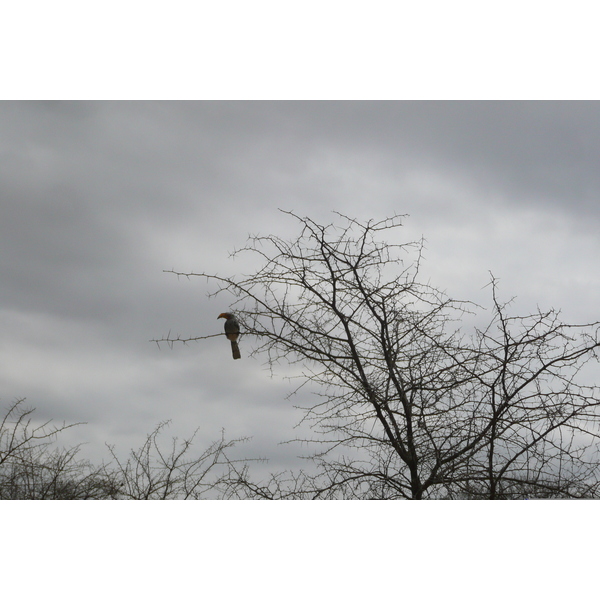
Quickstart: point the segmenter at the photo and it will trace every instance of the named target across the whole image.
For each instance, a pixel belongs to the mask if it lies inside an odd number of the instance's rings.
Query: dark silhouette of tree
[[[0,499],[101,499],[114,497],[117,491],[116,483],[104,467],[94,467],[89,461],[79,460],[77,456],[80,446],[68,449],[55,447],[56,438],[62,431],[80,424],[53,426],[50,421],[40,424],[34,424],[33,417],[34,409],[25,406],[24,399],[20,399],[9,406],[0,424]]]
[[[509,304],[499,300],[497,280],[490,279],[491,307],[484,327],[474,327],[468,335],[459,327],[467,314],[485,314],[479,305],[453,299],[419,278],[423,242],[391,243],[381,237],[398,238],[401,217],[363,223],[339,214],[339,222],[325,226],[287,212],[299,224],[300,234],[291,242],[273,235],[251,237],[246,247],[234,253],[253,253],[261,266],[252,274],[229,278],[207,272],[173,274],[203,277],[218,287],[212,295],[234,294],[231,308],[242,326],[242,338],[257,340],[252,355],[262,355],[271,369],[283,361],[300,369],[301,382],[319,386],[314,402],[305,409],[304,419],[311,424],[320,448],[312,458],[318,468],[317,473],[275,473],[269,482],[252,483],[247,468],[233,465],[223,497],[290,498],[489,498],[582,498],[599,496],[598,435],[599,387],[578,382],[581,368],[590,360],[597,360],[599,322],[572,326],[560,322],[558,310],[538,310],[526,316],[511,316]],[[170,343],[197,340],[212,336],[155,340]]]
[[[132,449],[125,461],[119,458],[114,446],[108,446],[113,461],[95,467],[90,461],[77,459],[80,445],[67,449],[56,446],[56,439],[62,431],[75,425],[52,426],[51,421],[37,426],[32,423],[34,409],[25,407],[24,400],[19,400],[9,406],[0,424],[0,499],[38,500],[79,499],[196,499],[208,497],[215,498],[221,494],[219,483],[237,463],[226,452],[244,439],[226,441],[223,432],[221,438],[198,455],[193,452],[194,435],[181,441],[174,437],[166,448],[159,438],[167,423],[159,424],[139,449]],[[251,461],[244,459],[245,466]]]
[[[224,472],[235,466],[237,461],[228,456],[227,451],[246,438],[226,441],[223,432],[220,440],[213,443],[198,456],[191,455],[191,450],[197,431],[188,439],[180,440],[173,438],[169,449],[164,449],[158,439],[167,422],[160,424],[148,435],[143,445],[138,450],[131,450],[129,457],[124,461],[119,459],[113,446],[108,446],[116,468],[113,472],[115,478],[119,483],[118,499],[139,499],[148,500],[217,498],[220,494],[218,487]]]

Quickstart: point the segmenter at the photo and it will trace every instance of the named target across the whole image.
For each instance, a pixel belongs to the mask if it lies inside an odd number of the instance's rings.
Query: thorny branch
[[[301,367],[301,380],[317,387],[316,400],[303,410],[324,448],[313,455],[319,474],[276,475],[264,486],[250,482],[246,471],[233,472],[230,493],[255,497],[492,498],[541,497],[598,497],[600,490],[598,460],[600,388],[579,383],[579,373],[590,360],[598,361],[599,322],[573,326],[561,323],[554,309],[517,317],[509,314],[509,304],[499,301],[497,280],[490,280],[492,306],[487,325],[466,335],[459,326],[466,313],[481,313],[482,308],[470,302],[454,300],[432,286],[419,281],[423,242],[393,243],[379,236],[398,237],[401,216],[363,223],[340,214],[338,223],[322,226],[311,219],[286,212],[301,228],[297,238],[289,241],[273,235],[251,237],[246,247],[233,253],[253,253],[260,266],[250,276],[226,277],[208,273],[172,273],[187,277],[198,276],[217,286],[211,297],[226,292],[234,296],[233,307],[246,335],[257,341],[252,355],[263,355],[271,369],[283,362]],[[204,339],[212,336],[184,339],[167,337],[160,341],[170,343]]]

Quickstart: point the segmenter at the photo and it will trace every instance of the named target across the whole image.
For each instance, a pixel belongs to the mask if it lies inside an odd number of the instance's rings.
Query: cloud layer
[[[596,321],[600,287],[598,276],[600,198],[600,104],[592,102],[7,102],[0,104],[0,268],[1,278],[0,397],[3,405],[25,395],[40,419],[88,422],[87,426],[70,430],[63,443],[89,442],[84,450],[92,457],[105,457],[104,441],[126,450],[139,444],[157,423],[171,418],[170,435],[187,436],[200,427],[199,445],[218,438],[223,427],[228,437],[253,436],[241,453],[270,458],[269,470],[298,465],[302,449],[278,443],[296,436],[293,427],[299,417],[286,397],[292,386],[282,378],[271,376],[259,359],[249,359],[242,343],[243,360],[232,362],[228,346],[220,337],[181,347],[159,349],[148,340],[169,333],[191,336],[218,333],[223,324],[215,319],[227,307],[208,297],[205,281],[178,279],[162,270],[207,271],[231,274],[257,265],[227,259],[231,251],[244,245],[250,233],[295,237],[295,223],[276,209],[291,210],[324,222],[334,220],[333,210],[364,219],[408,213],[400,242],[426,237],[425,275],[453,296],[485,302],[490,270],[499,278],[504,297],[518,296],[514,307],[524,312],[554,305],[571,321]]]

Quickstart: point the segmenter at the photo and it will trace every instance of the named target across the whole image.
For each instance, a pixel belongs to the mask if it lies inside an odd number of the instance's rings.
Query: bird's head
[[[227,313],[222,313],[216,318],[218,319],[223,318],[228,319],[233,318],[233,314],[231,313],[229,313],[225,312]]]

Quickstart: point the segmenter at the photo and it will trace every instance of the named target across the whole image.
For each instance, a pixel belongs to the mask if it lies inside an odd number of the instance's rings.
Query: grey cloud
[[[410,213],[401,236],[428,237],[427,271],[454,295],[478,295],[490,269],[501,275],[508,295],[522,294],[524,306],[537,301],[564,305],[570,316],[587,318],[598,304],[598,253],[600,120],[598,103],[510,102],[7,102],[0,104],[0,317],[4,334],[0,344],[1,402],[26,394],[44,417],[89,421],[88,430],[69,432],[94,441],[90,452],[102,453],[97,440],[136,444],[159,421],[172,418],[171,434],[184,436],[200,424],[205,441],[218,438],[222,426],[233,436],[253,435],[255,440],[242,450],[245,455],[268,455],[279,465],[291,464],[294,450],[276,444],[297,435],[291,428],[298,415],[284,398],[290,388],[280,379],[270,379],[259,361],[247,358],[250,340],[241,343],[244,356],[233,380],[224,370],[230,367],[227,347],[219,348],[218,339],[161,352],[147,341],[169,332],[200,336],[221,331],[215,318],[229,300],[209,300],[205,283],[164,274],[162,269],[230,271],[253,268],[251,262],[227,260],[228,252],[243,245],[250,232],[295,236],[294,226],[277,208],[291,209],[330,222],[333,209],[365,218]]]

